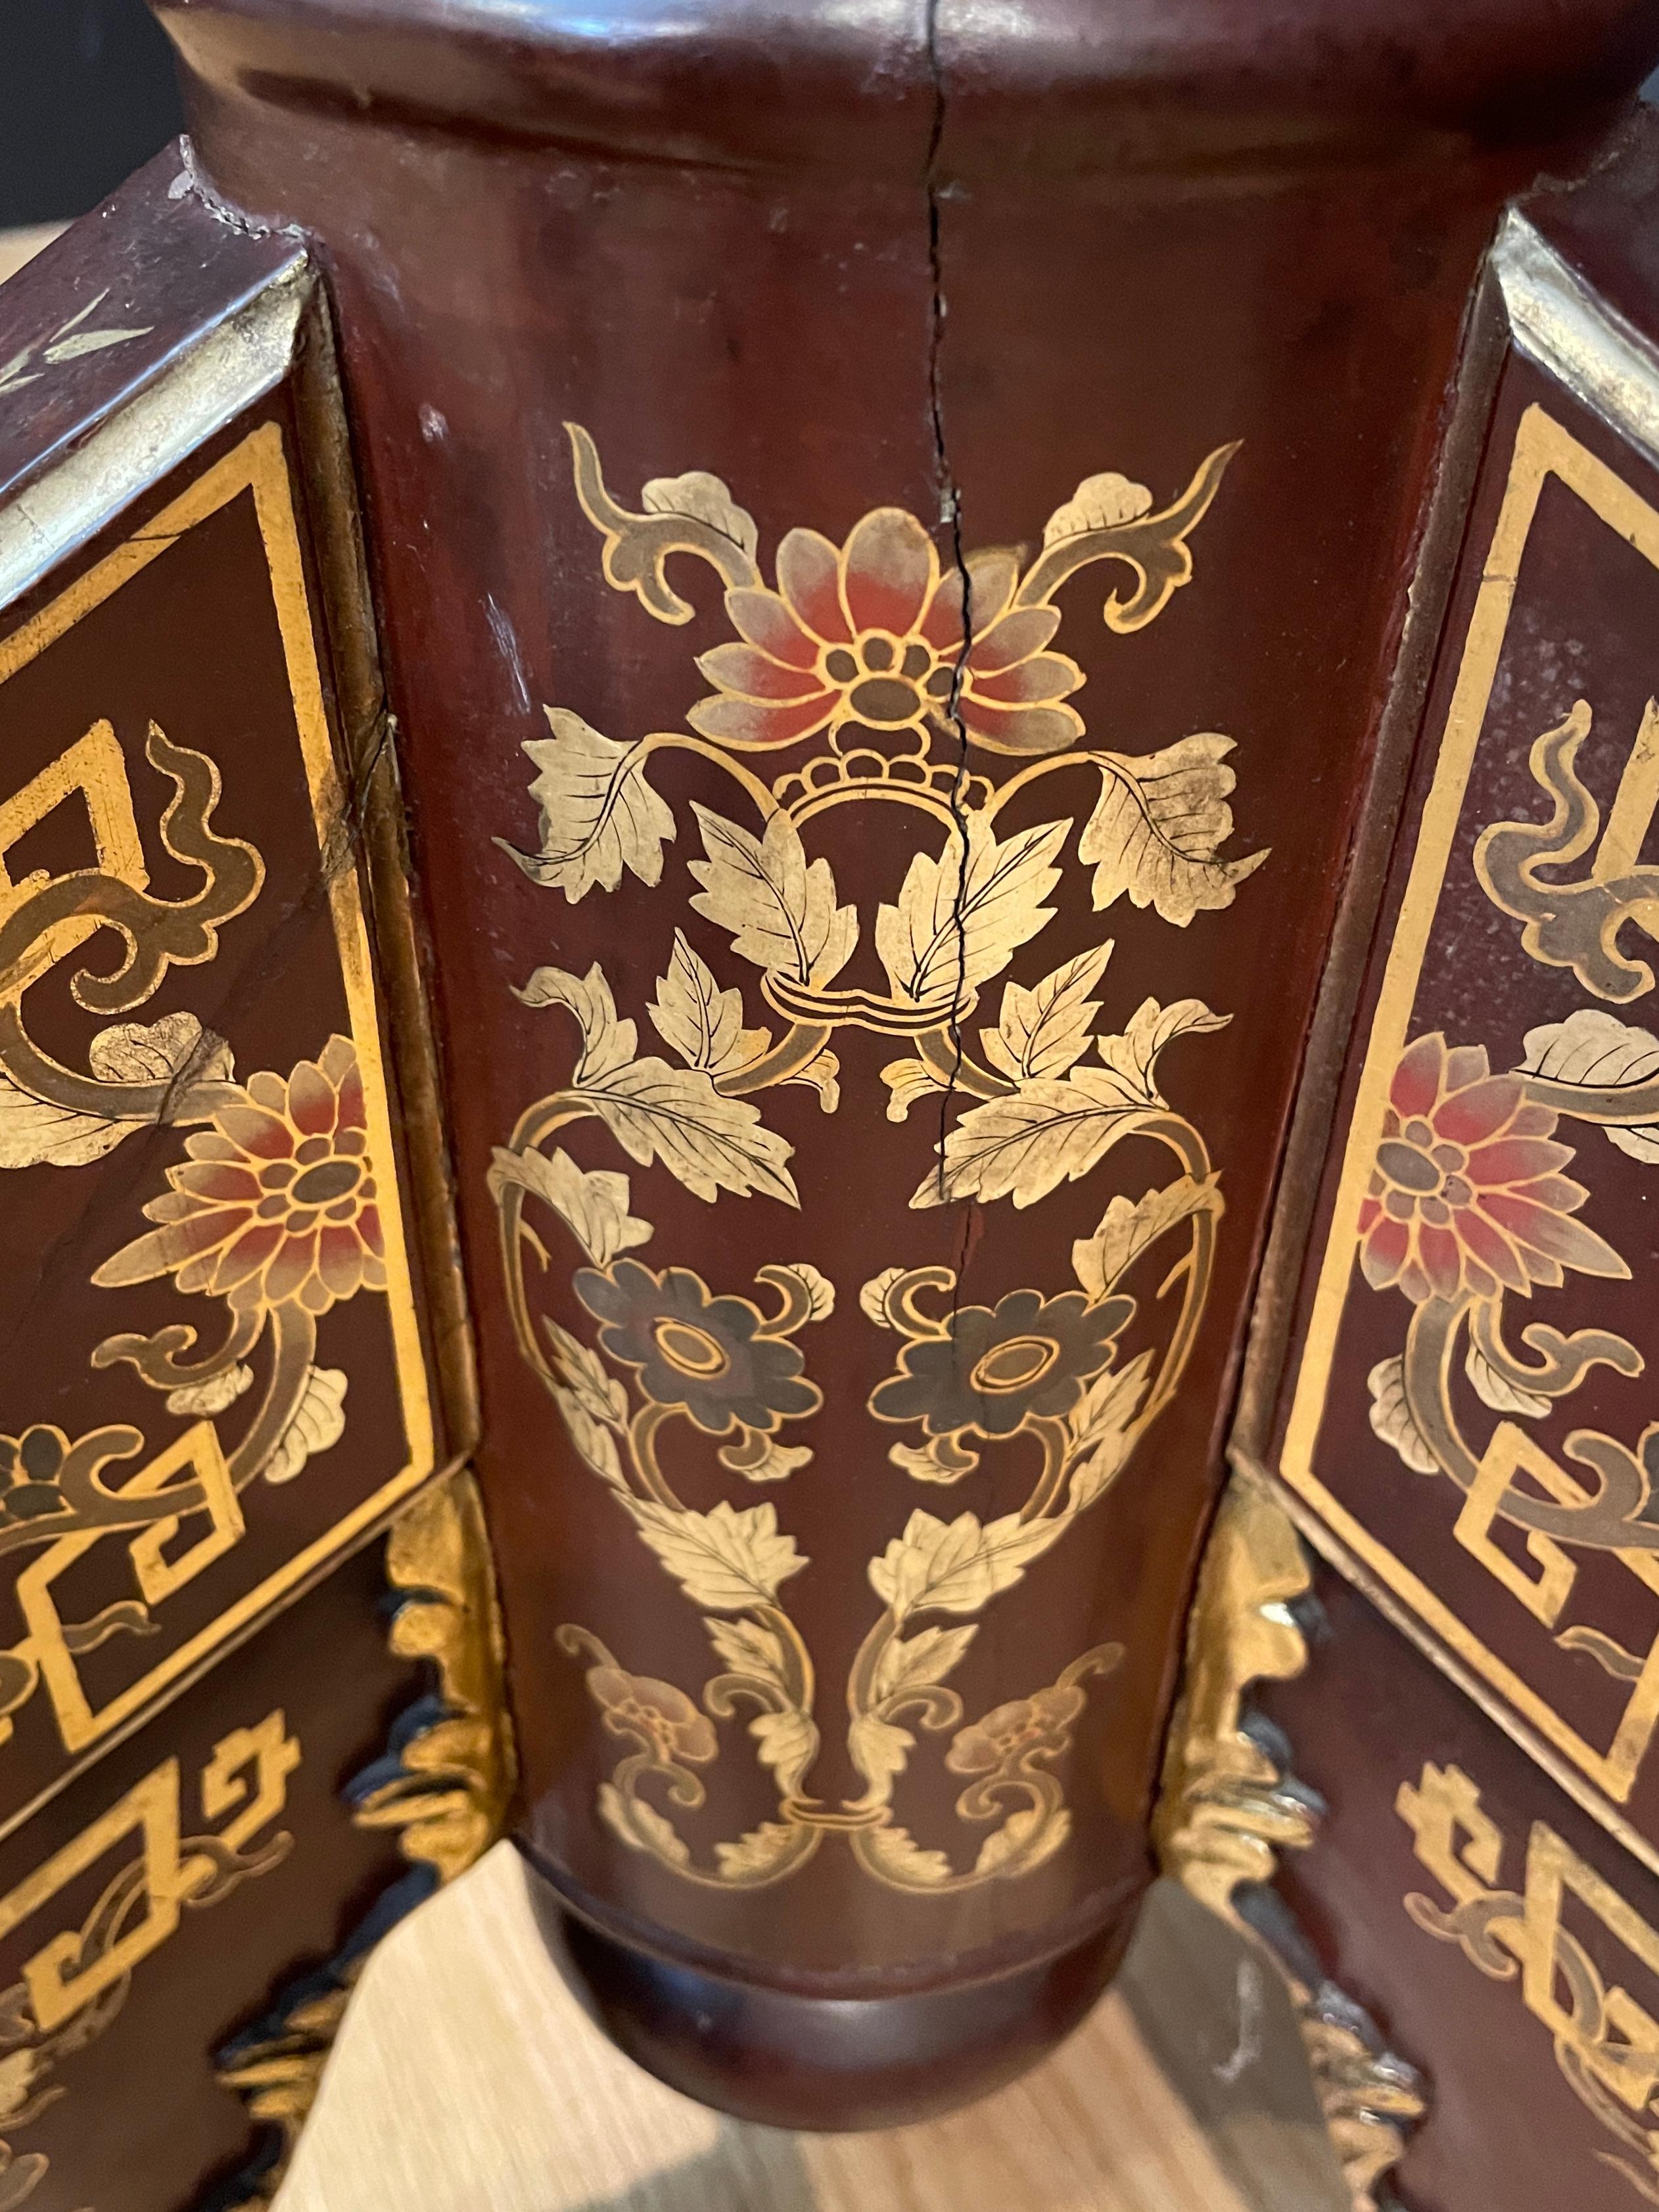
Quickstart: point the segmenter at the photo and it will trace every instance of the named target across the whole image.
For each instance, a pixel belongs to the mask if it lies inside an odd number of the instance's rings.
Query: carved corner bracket
[[[1305,1849],[1315,1840],[1323,1808],[1287,1771],[1250,1715],[1246,1695],[1253,1682],[1291,1679],[1306,1667],[1309,1646],[1292,1607],[1310,1591],[1311,1575],[1294,1527],[1262,1481],[1241,1472],[1225,1491],[1201,1566],[1189,1626],[1184,1679],[1169,1740],[1153,1835],[1162,1869],[1269,1958],[1289,1989],[1321,2106],[1356,2212],[1377,2212],[1377,2186],[1404,2151],[1407,2130],[1427,2107],[1421,2077],[1387,2049],[1369,2018],[1330,1983],[1309,1977],[1247,1917],[1239,1892],[1272,1883],[1280,1850]]]
[[[387,1534],[387,1580],[399,1596],[387,1638],[397,1656],[429,1661],[436,1674],[433,1688],[395,1724],[386,1752],[345,1787],[356,1826],[394,1832],[411,1872],[380,1896],[331,1961],[280,1990],[270,2012],[218,2054],[217,2081],[243,2097],[252,2119],[270,2132],[264,2149],[244,2169],[228,2212],[260,2212],[273,2203],[318,2093],[351,1991],[374,1946],[397,1920],[475,1863],[504,1831],[517,1772],[505,1693],[504,1643],[486,1527],[475,1480],[465,1468],[428,1487],[400,1516]]]

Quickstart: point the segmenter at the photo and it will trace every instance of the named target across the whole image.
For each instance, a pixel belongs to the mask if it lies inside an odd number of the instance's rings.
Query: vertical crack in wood
[[[961,696],[973,641],[971,596],[963,544],[961,493],[950,459],[945,433],[942,386],[942,353],[947,312],[943,275],[940,158],[946,118],[947,98],[939,35],[939,0],[924,0],[924,46],[933,101],[924,173],[930,284],[928,341],[928,403],[939,525],[950,532],[951,554],[961,595],[962,644],[943,709],[944,720],[957,739],[957,766],[949,799],[960,853],[953,919],[957,940],[957,975],[946,1028],[951,1041],[951,1068],[941,1097],[937,1171],[939,1203],[946,1200],[945,1149],[963,1056],[962,1024],[966,992],[967,937],[965,914],[969,848],[968,815],[964,796],[968,772],[966,726],[961,713]],[[963,1217],[951,1296],[953,1310],[960,1307],[962,1274],[971,1243],[972,1201]]]

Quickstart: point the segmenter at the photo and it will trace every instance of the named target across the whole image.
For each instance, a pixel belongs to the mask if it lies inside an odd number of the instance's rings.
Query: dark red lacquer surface
[[[317,240],[334,285],[455,1122],[463,1236],[480,1339],[481,1461],[504,1592],[524,1770],[523,1838],[597,1938],[621,2033],[672,2078],[777,2118],[894,2116],[891,2071],[873,2034],[866,2080],[829,2073],[811,2032],[743,2014],[746,1984],[808,2001],[939,1996],[931,2076],[900,2102],[960,2095],[1030,2047],[999,2034],[974,1990],[993,1974],[1073,1950],[1098,1977],[1146,1877],[1148,1801],[1272,1177],[1382,697],[1470,280],[1507,192],[1543,162],[1571,165],[1659,43],[1651,9],[880,10],[854,33],[814,10],[508,16],[485,7],[172,4],[200,150],[215,184]],[[1028,670],[1026,701],[1074,707],[1072,744],[1136,763],[1193,740],[1115,895],[1097,908],[1085,825],[1112,771],[1071,771],[1020,790],[996,825],[1007,840],[1062,821],[1059,884],[1020,892],[1054,916],[980,976],[964,938],[941,1025],[951,1079],[889,1119],[882,1071],[908,1050],[889,1009],[833,1030],[841,1103],[807,1086],[755,1090],[799,1209],[775,1182],[714,1199],[589,1111],[556,1135],[586,1175],[627,1173],[629,1218],[650,1225],[586,1256],[610,1286],[572,1285],[582,1258],[552,1209],[512,1197],[507,1278],[491,1157],[514,1190],[554,1148],[519,1121],[582,1081],[567,983],[598,963],[637,1035],[617,1061],[672,1053],[648,1014],[675,933],[776,1039],[781,989],[693,872],[708,866],[695,803],[757,835],[769,804],[733,793],[800,772],[827,738],[810,729],[773,757],[681,743],[731,659],[693,664],[736,635],[720,579],[676,556],[668,580],[691,611],[667,623],[601,574],[599,536],[578,499],[563,424],[591,433],[610,495],[636,515],[702,470],[758,526],[760,589],[792,528],[835,546],[872,510],[914,516],[894,562],[1024,545],[1104,473],[1089,528],[1175,503],[1206,458],[1236,443],[1208,510],[1189,532],[1194,579],[1132,635],[1100,621],[1121,566],[1067,583],[1054,601],[1081,688]],[[1203,1146],[1224,1212],[1195,1338],[1171,1402],[1064,1539],[957,1586],[905,1633],[978,1631],[887,1724],[908,1744],[849,1732],[872,1709],[859,1650],[892,1592],[868,1571],[894,1547],[978,1538],[1035,1505],[1039,1424],[1077,1409],[1064,1390],[1006,1437],[984,1393],[953,1430],[979,1458],[922,1476],[888,1455],[927,1432],[871,1410],[902,1349],[860,1291],[885,1269],[950,1271],[918,1296],[960,1384],[1010,1292],[1076,1304],[1073,1243],[1183,1172],[1144,1124],[1013,1187],[913,1203],[942,1133],[1006,1093],[966,1073],[1009,981],[1031,991],[1110,937],[1110,963],[1087,986],[1099,1036],[1190,999],[1229,1018],[1181,1036],[1156,1080]],[[750,1427],[813,1454],[775,1489],[716,1456],[723,1403],[695,1428],[683,1412],[660,1431],[678,1491],[605,1470],[607,1374],[636,1419],[682,1381],[649,1364],[669,1267],[693,1270],[713,1295],[748,1297],[757,1268],[805,1261],[834,1289],[832,1313],[775,1330],[767,1289],[746,1328],[776,1382],[798,1352],[823,1404],[787,1392]],[[812,817],[805,850],[857,908],[860,947],[825,987],[893,995],[876,933],[921,858],[961,851],[985,786],[951,785],[951,763],[1001,790],[1030,763],[985,743],[972,681],[932,694],[945,813],[884,805]],[[713,1595],[675,1551],[691,1524],[766,1510],[809,1563],[773,1588],[817,1683],[702,1700],[711,1623],[747,1617],[788,1643],[758,1599]],[[650,773],[674,830],[577,899],[560,872],[579,841],[566,769],[539,825],[523,747],[677,733]],[[1126,1280],[1133,1317],[1043,1320],[1054,1373],[1079,1386],[1168,1358],[1183,1287],[1207,1267],[1208,1201]],[[690,1972],[730,1978],[738,2026],[694,2063],[674,2040],[697,2000]],[[589,1354],[587,1464],[543,1382],[574,1388],[553,1322]],[[924,729],[869,696],[848,708],[890,764]],[[896,657],[924,610],[884,573]],[[769,1711],[811,1757],[761,1743],[746,1725]],[[1226,733],[1237,831],[1228,842],[1218,741]],[[756,2051],[798,2063],[753,2087]]]

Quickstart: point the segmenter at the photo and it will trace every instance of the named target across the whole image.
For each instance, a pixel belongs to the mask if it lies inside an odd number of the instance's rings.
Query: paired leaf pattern
[[[911,861],[896,904],[880,907],[876,921],[876,945],[896,998],[921,1006],[952,1006],[957,999],[1001,970],[1017,949],[1051,921],[1054,909],[1041,903],[1060,881],[1055,855],[1071,824],[1052,822],[998,841],[985,814],[969,814],[964,836],[951,838],[937,858],[919,852]]]
[[[573,905],[595,885],[607,891],[617,890],[626,869],[651,886],[662,879],[664,844],[676,835],[672,813],[646,778],[649,742],[623,745],[605,737],[568,710],[548,708],[545,714],[554,736],[526,742],[523,748],[538,771],[529,789],[540,808],[541,845],[534,854],[523,853],[503,838],[496,841],[533,882],[562,890]]]
[[[807,860],[799,832],[787,812],[775,812],[759,838],[695,801],[707,857],[690,867],[702,888],[690,906],[730,933],[733,951],[763,970],[775,972],[804,984],[825,985],[839,973],[851,955],[860,933],[856,908],[837,905],[833,875],[827,860]]]
[[[1065,1075],[1022,1078],[1017,1088],[968,1111],[944,1143],[942,1170],[926,1177],[911,1200],[912,1207],[927,1207],[970,1196],[988,1200],[1007,1196],[1021,1209],[1044,1198],[1062,1182],[1086,1176],[1115,1142],[1172,1118],[1154,1079],[1158,1056],[1166,1044],[1184,1032],[1218,1029],[1229,1018],[1212,1014],[1197,1000],[1185,1000],[1169,1009],[1145,1001],[1125,1033],[1097,1039],[1103,1066],[1072,1066]]]
[[[610,1732],[628,1746],[598,1804],[616,1837],[694,1882],[730,1888],[781,1881],[840,1832],[874,1881],[930,1893],[1021,1876],[1064,1847],[1072,1821],[1055,1768],[1118,1646],[1096,1646],[1051,1682],[969,1720],[952,1680],[974,1648],[979,1615],[1014,1590],[1116,1481],[1180,1382],[1207,1296],[1223,1199],[1201,1133],[1165,1091],[1165,1048],[1227,1023],[1198,999],[1143,1000],[1115,1029],[1107,1013],[1112,939],[1009,973],[1086,883],[1085,914],[1123,902],[1181,927],[1226,906],[1267,854],[1231,860],[1231,739],[1204,732],[1138,757],[1089,748],[1073,693],[1084,672],[1053,646],[1058,586],[1090,562],[1115,562],[1131,582],[1103,611],[1120,635],[1145,626],[1193,573],[1188,539],[1215,496],[1232,448],[1218,449],[1169,507],[1116,471],[1090,475],[1050,518],[1035,559],[987,551],[949,573],[922,525],[896,507],[866,515],[841,547],[800,530],[782,541],[768,584],[755,525],[720,479],[698,470],[647,482],[634,510],[611,495],[588,434],[569,425],[578,498],[601,538],[604,578],[665,623],[690,619],[666,564],[687,555],[716,569],[737,637],[697,661],[714,693],[688,704],[686,730],[613,739],[562,706],[528,746],[540,833],[515,865],[568,902],[684,875],[644,1015],[668,1057],[641,1050],[641,1020],[619,1012],[611,981],[636,963],[632,908],[624,961],[537,968],[517,993],[527,1009],[563,1012],[576,1032],[564,1084],[529,1105],[489,1170],[518,1341],[557,1405],[574,1448],[704,1622],[719,1665],[700,1697],[628,1671],[587,1627],[561,1631]],[[829,1478],[790,1428],[823,1404],[795,1342],[835,1315],[838,1287],[807,1260],[761,1267],[751,1297],[717,1293],[686,1267],[646,1265],[654,1225],[634,1211],[629,1175],[594,1163],[570,1132],[596,1122],[636,1170],[665,1172],[695,1197],[801,1204],[792,1146],[763,1112],[768,1092],[806,1084],[829,1114],[841,1107],[840,1028],[890,1036],[900,1050],[880,1068],[890,1121],[921,1115],[931,1151],[910,1205],[1036,1204],[1090,1176],[1130,1135],[1162,1146],[1175,1172],[1137,1199],[1108,1191],[1097,1229],[1072,1246],[1073,1287],[968,1304],[949,1269],[886,1265],[858,1291],[862,1322],[888,1334],[895,1366],[867,1401],[872,1422],[889,1425],[891,1476],[941,1495],[1019,1436],[1039,1448],[1031,1493],[1015,1512],[911,1510],[867,1569],[879,1612],[847,1677],[847,1746],[863,1790],[837,1808],[814,1798],[816,1667],[788,1609],[806,1560],[769,1497],[683,1502],[669,1463],[679,1425],[718,1438],[712,1466],[738,1484],[771,1489]],[[676,1818],[703,1803],[724,1723],[739,1723],[778,1794],[778,1817],[695,1854]],[[872,827],[907,808],[918,829],[897,883],[862,913],[836,881],[848,847],[819,838],[824,817],[872,803]],[[987,1826],[965,1864],[899,1825],[893,1802],[921,1741],[943,1735],[962,1821]],[[538,1310],[562,1235],[583,1255],[571,1290],[599,1325],[597,1340]],[[670,761],[696,765],[682,815],[652,779]],[[756,757],[817,739],[824,749],[763,781]],[[1119,1352],[1139,1315],[1156,1343]]]
[[[1079,839],[1079,858],[1094,867],[1092,896],[1097,911],[1127,895],[1136,908],[1153,907],[1163,919],[1184,928],[1199,911],[1222,909],[1231,903],[1237,885],[1267,860],[1265,848],[1240,860],[1218,860],[1218,848],[1232,834],[1232,814],[1225,799],[1236,783],[1232,770],[1223,763],[1233,741],[1217,733],[1200,733],[1137,761],[1109,755],[1097,757],[1102,780],[1101,794]]]

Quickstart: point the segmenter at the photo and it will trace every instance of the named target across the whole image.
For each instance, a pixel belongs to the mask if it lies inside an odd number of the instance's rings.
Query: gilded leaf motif
[[[1100,1003],[1088,995],[1099,981],[1114,948],[1111,939],[1063,964],[1030,989],[1012,981],[1004,987],[997,1028],[981,1030],[981,1037],[988,1064],[1012,1080],[1062,1074],[1089,1048]]]
[[[959,1613],[976,1613],[995,1595],[1019,1581],[1026,1565],[1057,1540],[1066,1525],[1064,1520],[1022,1522],[1016,1513],[982,1526],[975,1515],[967,1512],[947,1524],[922,1510],[912,1512],[902,1536],[891,1540],[882,1558],[870,1563],[871,1585],[899,1620],[923,1607]]]
[[[1395,1355],[1377,1364],[1368,1374],[1368,1387],[1372,1401],[1369,1416],[1370,1427],[1379,1438],[1392,1448],[1408,1468],[1428,1476],[1438,1473],[1438,1463],[1432,1450],[1418,1427],[1407,1399],[1401,1356]]]
[[[1056,509],[1043,527],[1042,542],[1047,546],[1066,538],[1110,528],[1137,520],[1151,511],[1153,497],[1149,489],[1114,471],[1091,475],[1080,483],[1071,499]]]
[[[890,1094],[885,1115],[889,1121],[903,1122],[912,1105],[923,1097],[943,1096],[948,1087],[945,1079],[921,1059],[912,1056],[889,1062],[880,1071],[881,1080],[888,1086]]]
[[[1152,1353],[1143,1350],[1120,1371],[1108,1371],[1091,1384],[1069,1419],[1074,1467],[1067,1498],[1069,1510],[1080,1513],[1103,1494],[1124,1467],[1133,1440],[1133,1425],[1151,1382]]]
[[[800,1317],[770,1325],[790,1329],[826,1319],[833,1313],[836,1297],[835,1285],[816,1266],[805,1261],[769,1263],[757,1271],[757,1279],[781,1290]]]
[[[790,1535],[778,1532],[775,1510],[769,1503],[736,1510],[722,1499],[707,1514],[687,1510],[676,1511],[652,1500],[626,1500],[644,1540],[681,1583],[691,1602],[712,1611],[733,1611],[775,1601],[780,1584],[807,1565]]]
[[[722,1841],[715,1845],[715,1858],[724,1878],[735,1885],[750,1886],[767,1878],[777,1868],[799,1854],[800,1830],[780,1822],[764,1822],[734,1842]]]
[[[805,1065],[780,1079],[783,1083],[800,1085],[816,1090],[822,1112],[831,1114],[836,1111],[840,1102],[840,1062],[837,1055],[826,1047],[822,1048]]]
[[[164,1401],[167,1413],[179,1416],[211,1418],[224,1411],[251,1387],[254,1379],[252,1368],[242,1363],[235,1363],[199,1382],[182,1385],[170,1391]]]
[[[748,1431],[740,1443],[723,1446],[716,1455],[720,1465],[755,1483],[785,1480],[811,1462],[813,1454],[810,1447],[785,1445],[763,1431]]]
[[[268,1483],[284,1484],[298,1475],[312,1455],[331,1449],[343,1436],[345,1425],[343,1402],[348,1390],[348,1376],[340,1369],[310,1367],[300,1401],[274,1449],[259,1470]]]
[[[99,1083],[170,1085],[180,1109],[191,1088],[198,1083],[230,1081],[234,1071],[229,1046],[188,1011],[167,1015],[150,1024],[119,1024],[98,1033],[88,1049],[88,1067]],[[0,1169],[46,1164],[76,1168],[105,1156],[143,1124],[132,1119],[84,1114],[32,1095],[0,1073]]]
[[[1199,1181],[1187,1175],[1164,1188],[1147,1191],[1138,1201],[1121,1194],[1114,1196],[1093,1236],[1073,1243],[1071,1258],[1079,1284],[1094,1304],[1104,1298],[1143,1250],[1172,1228],[1201,1210],[1219,1213],[1223,1205],[1217,1173]]]
[[[629,1848],[649,1852],[672,1865],[683,1867],[690,1865],[690,1848],[665,1817],[638,1796],[624,1799],[615,1785],[608,1782],[600,1784],[598,1802],[599,1815]]]
[[[1051,1813],[1038,1806],[1018,1810],[984,1840],[975,1862],[975,1872],[984,1877],[1000,1873],[1018,1861],[1020,1873],[1030,1872],[1053,1856],[1068,1839],[1072,1826],[1070,1812],[1063,1807]]]
[[[547,1155],[533,1150],[520,1153],[497,1146],[487,1177],[489,1190],[498,1200],[503,1188],[514,1183],[545,1202],[562,1218],[594,1265],[604,1267],[620,1253],[645,1243],[652,1235],[652,1224],[629,1213],[629,1188],[628,1176],[612,1170],[584,1170],[560,1148]]]
[[[878,1707],[903,1692],[936,1686],[943,1681],[962,1659],[977,1632],[976,1624],[957,1628],[929,1627],[906,1639],[893,1638],[884,1647],[876,1669],[872,1687],[872,1702]]]
[[[672,1067],[660,1059],[647,1057],[616,1069],[599,1079],[581,1079],[573,1093],[605,1121],[629,1155],[647,1167],[658,1159],[698,1197],[712,1200],[722,1188],[743,1196],[756,1189],[797,1206],[799,1196],[787,1165],[793,1150],[783,1138],[763,1125],[757,1109],[744,1099],[724,1097],[703,1070]]]
[[[701,804],[693,802],[708,857],[690,865],[703,890],[690,901],[693,908],[731,933],[734,951],[763,969],[781,972],[801,983],[822,987],[833,979],[851,956],[860,933],[857,910],[853,906],[837,907],[833,874],[827,859],[808,863],[798,829],[781,809],[770,817],[761,839]]]
[[[86,1165],[108,1153],[141,1125],[137,1122],[84,1115],[32,1096],[0,1073],[0,1167],[19,1169],[41,1164],[70,1167]]]
[[[872,1713],[864,1713],[853,1718],[848,1729],[848,1753],[854,1766],[869,1785],[866,1802],[883,1804],[891,1798],[893,1783],[904,1770],[915,1740],[911,1732]]]
[[[758,546],[758,529],[752,517],[736,502],[722,479],[708,471],[693,470],[675,477],[649,479],[641,488],[641,508],[650,515],[685,517],[698,522],[731,542],[746,558],[752,560]]]
[[[626,869],[650,886],[661,881],[664,844],[676,835],[672,811],[646,780],[648,743],[623,744],[606,738],[571,711],[550,707],[544,709],[553,737],[526,741],[523,748],[538,771],[529,789],[540,811],[540,851],[528,855],[501,837],[495,841],[535,883],[562,890],[573,905],[596,884],[606,891],[616,890]]]
[[[818,1733],[809,1715],[792,1706],[781,1711],[760,1713],[749,1725],[749,1734],[756,1741],[759,1760],[774,1771],[781,1796],[793,1796],[817,1756],[819,1747]]]
[[[1090,1172],[1111,1146],[1141,1126],[1158,1110],[1104,1069],[1080,1068],[1062,1078],[1028,1081],[1017,1092],[987,1102],[965,1114],[945,1140],[942,1170],[930,1170],[909,1201],[916,1210],[972,1196],[988,1201],[1009,1194],[1018,1209],[1033,1205],[1066,1180],[1076,1180]]]
[[[878,912],[874,940],[895,994],[920,1005],[949,1006],[1005,967],[1016,950],[1045,926],[1055,910],[1041,903],[1060,880],[1056,855],[1070,826],[1065,821],[1042,824],[999,841],[984,813],[969,812],[963,834],[952,834],[939,857],[918,852],[909,864],[896,906],[884,904]]]
[[[979,1464],[979,1454],[959,1442],[957,1436],[949,1432],[937,1436],[928,1436],[921,1446],[898,1443],[889,1449],[889,1462],[916,1480],[945,1485],[954,1484]]]
[[[230,1082],[235,1071],[232,1050],[226,1039],[204,1027],[195,1013],[182,1012],[161,1017],[151,1024],[119,1024],[105,1030],[94,1038],[88,1051],[88,1067],[100,1082],[132,1084],[166,1083],[175,1085],[180,1097],[196,1084]]]
[[[1121,1079],[1131,1094],[1152,1103],[1164,1103],[1156,1082],[1157,1060],[1164,1047],[1184,1034],[1212,1032],[1229,1025],[1231,1016],[1214,1014],[1198,999],[1182,999],[1166,1008],[1150,997],[1142,1002],[1124,1032],[1099,1038],[1100,1058]]]
[[[1598,1008],[1579,1008],[1563,1022],[1534,1027],[1525,1034],[1522,1071],[1603,1093],[1650,1089],[1659,1076],[1659,1037]],[[1609,1123],[1599,1111],[1596,1116],[1608,1141],[1632,1158],[1647,1162],[1659,1161],[1659,1121]]]
[[[926,1887],[942,1884],[951,1878],[951,1868],[944,1852],[919,1845],[907,1830],[890,1825],[871,1829],[863,1839],[863,1848],[869,1859],[890,1881],[903,1887]]]
[[[538,968],[515,995],[526,1006],[535,1008],[562,1005],[574,1016],[582,1034],[582,1048],[574,1073],[579,1082],[603,1076],[632,1060],[637,1047],[637,1027],[632,1020],[618,1018],[611,990],[597,960],[583,979],[552,965]]]
[[[772,1041],[769,1030],[744,1028],[742,992],[735,988],[723,988],[681,930],[676,929],[670,967],[658,984],[657,995],[649,1010],[658,1033],[690,1066],[703,1069],[715,1078],[747,1064],[765,1051]]]
[[[1163,919],[1184,927],[1198,911],[1220,909],[1232,903],[1237,884],[1268,857],[1266,848],[1241,860],[1223,862],[1215,856],[1234,826],[1226,799],[1237,779],[1223,761],[1233,741],[1216,732],[1188,737],[1155,754],[1132,760],[1112,755],[1093,756],[1103,776],[1102,793],[1079,842],[1079,857],[1094,866],[1093,902],[1099,911],[1126,893],[1138,908],[1152,905]]]
[[[781,1695],[787,1695],[784,1646],[776,1633],[748,1617],[733,1620],[708,1620],[704,1625],[715,1650],[734,1674],[764,1683]]]
[[[623,1384],[609,1373],[599,1354],[551,1318],[544,1316],[544,1323],[560,1379],[592,1419],[623,1431],[629,1419],[629,1400]]]
[[[893,1264],[861,1285],[859,1296],[860,1310],[878,1327],[890,1329],[894,1326],[886,1310],[887,1293],[891,1287],[906,1272],[903,1267]]]
[[[593,1414],[590,1402],[572,1388],[555,1384],[551,1391],[574,1447],[590,1469],[612,1488],[621,1491],[627,1486],[617,1441],[609,1426]]]
[[[1471,1340],[1465,1356],[1465,1370],[1471,1385],[1485,1404],[1498,1413],[1525,1418],[1540,1419],[1551,1412],[1552,1400],[1514,1384],[1484,1356],[1476,1344]]]

